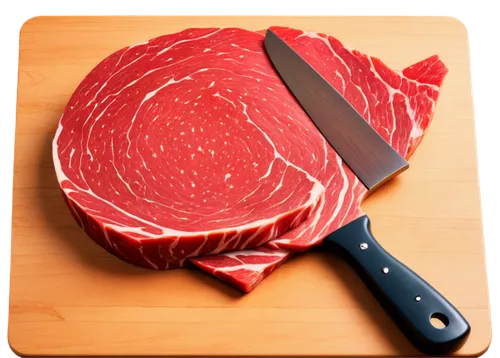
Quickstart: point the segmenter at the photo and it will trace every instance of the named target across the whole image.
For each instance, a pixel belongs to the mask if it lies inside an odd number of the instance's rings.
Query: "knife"
[[[466,341],[470,333],[470,325],[459,311],[442,295],[421,277],[390,254],[376,241],[371,232],[369,217],[364,215],[337,230],[323,239],[323,248],[342,254],[357,272],[406,337],[417,349],[426,354],[445,354],[458,350]],[[401,156],[378,134],[337,90],[333,87],[300,56],[272,31],[268,28],[264,43],[266,51],[279,75],[321,133],[363,184],[370,193],[408,168],[408,162]],[[444,327],[435,327],[432,323],[432,319],[440,320]]]

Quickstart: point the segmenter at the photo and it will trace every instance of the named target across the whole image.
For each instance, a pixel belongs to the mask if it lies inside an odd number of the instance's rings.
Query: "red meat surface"
[[[289,257],[292,252],[302,251],[321,242],[326,235],[362,215],[360,204],[366,194],[365,188],[321,135],[278,76],[263,49],[263,34],[235,28],[199,28],[163,36],[117,51],[97,65],[85,78],[72,95],[62,116],[53,143],[54,166],[63,195],[76,221],[94,241],[116,256],[131,263],[153,269],[182,268],[188,260],[204,270],[248,292]],[[391,70],[379,60],[343,46],[338,40],[325,35],[275,26],[274,31],[325,77],[401,155],[409,158],[429,126],[446,68],[436,55],[398,72]]]

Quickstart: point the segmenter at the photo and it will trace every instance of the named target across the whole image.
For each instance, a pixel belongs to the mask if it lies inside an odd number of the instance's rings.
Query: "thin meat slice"
[[[347,48],[334,38],[326,35],[279,27],[274,27],[273,31],[284,40],[336,88],[392,147],[408,160],[422,139],[430,124],[442,82],[448,70],[437,56],[430,57],[399,72],[390,69],[378,59]],[[310,247],[318,244],[325,236],[362,215],[360,205],[367,193],[366,189],[337,155],[334,150],[329,148],[325,163],[325,175],[320,178],[326,189],[325,199],[308,219],[294,229],[256,249],[198,258],[191,260],[196,266],[245,292],[250,292],[268,275],[282,264],[295,252],[303,251]]]

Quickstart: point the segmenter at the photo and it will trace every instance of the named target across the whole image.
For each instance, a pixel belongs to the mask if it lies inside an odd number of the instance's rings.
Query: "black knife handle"
[[[436,290],[414,272],[387,252],[375,239],[370,230],[370,219],[366,216],[362,216],[326,237],[323,242],[324,246],[342,254],[361,277],[365,283],[392,318],[406,337],[417,349],[426,354],[446,354],[457,350],[465,343],[470,332],[469,324],[456,308]],[[443,328],[435,328],[431,322],[431,317],[437,318],[447,326]]]

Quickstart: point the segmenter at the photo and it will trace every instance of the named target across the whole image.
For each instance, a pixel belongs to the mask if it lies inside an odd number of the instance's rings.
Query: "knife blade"
[[[356,110],[350,103],[298,54],[272,31],[268,29],[265,38],[265,48],[272,62],[282,79],[322,134],[369,191],[374,190],[384,183],[398,175],[409,167],[408,162],[384,140]]]
[[[417,274],[385,250],[372,236],[369,217],[365,215],[342,226],[323,239],[323,248],[339,253],[344,256],[411,343],[422,352],[428,354],[446,354],[456,351],[464,344],[470,333],[470,325],[458,310],[434,288]],[[372,191],[409,167],[405,159],[399,155],[339,93],[297,53],[275,34],[272,30],[268,29],[264,41],[265,49],[279,75],[321,133],[368,190]],[[437,319],[444,325],[444,329],[433,326],[432,319]]]

